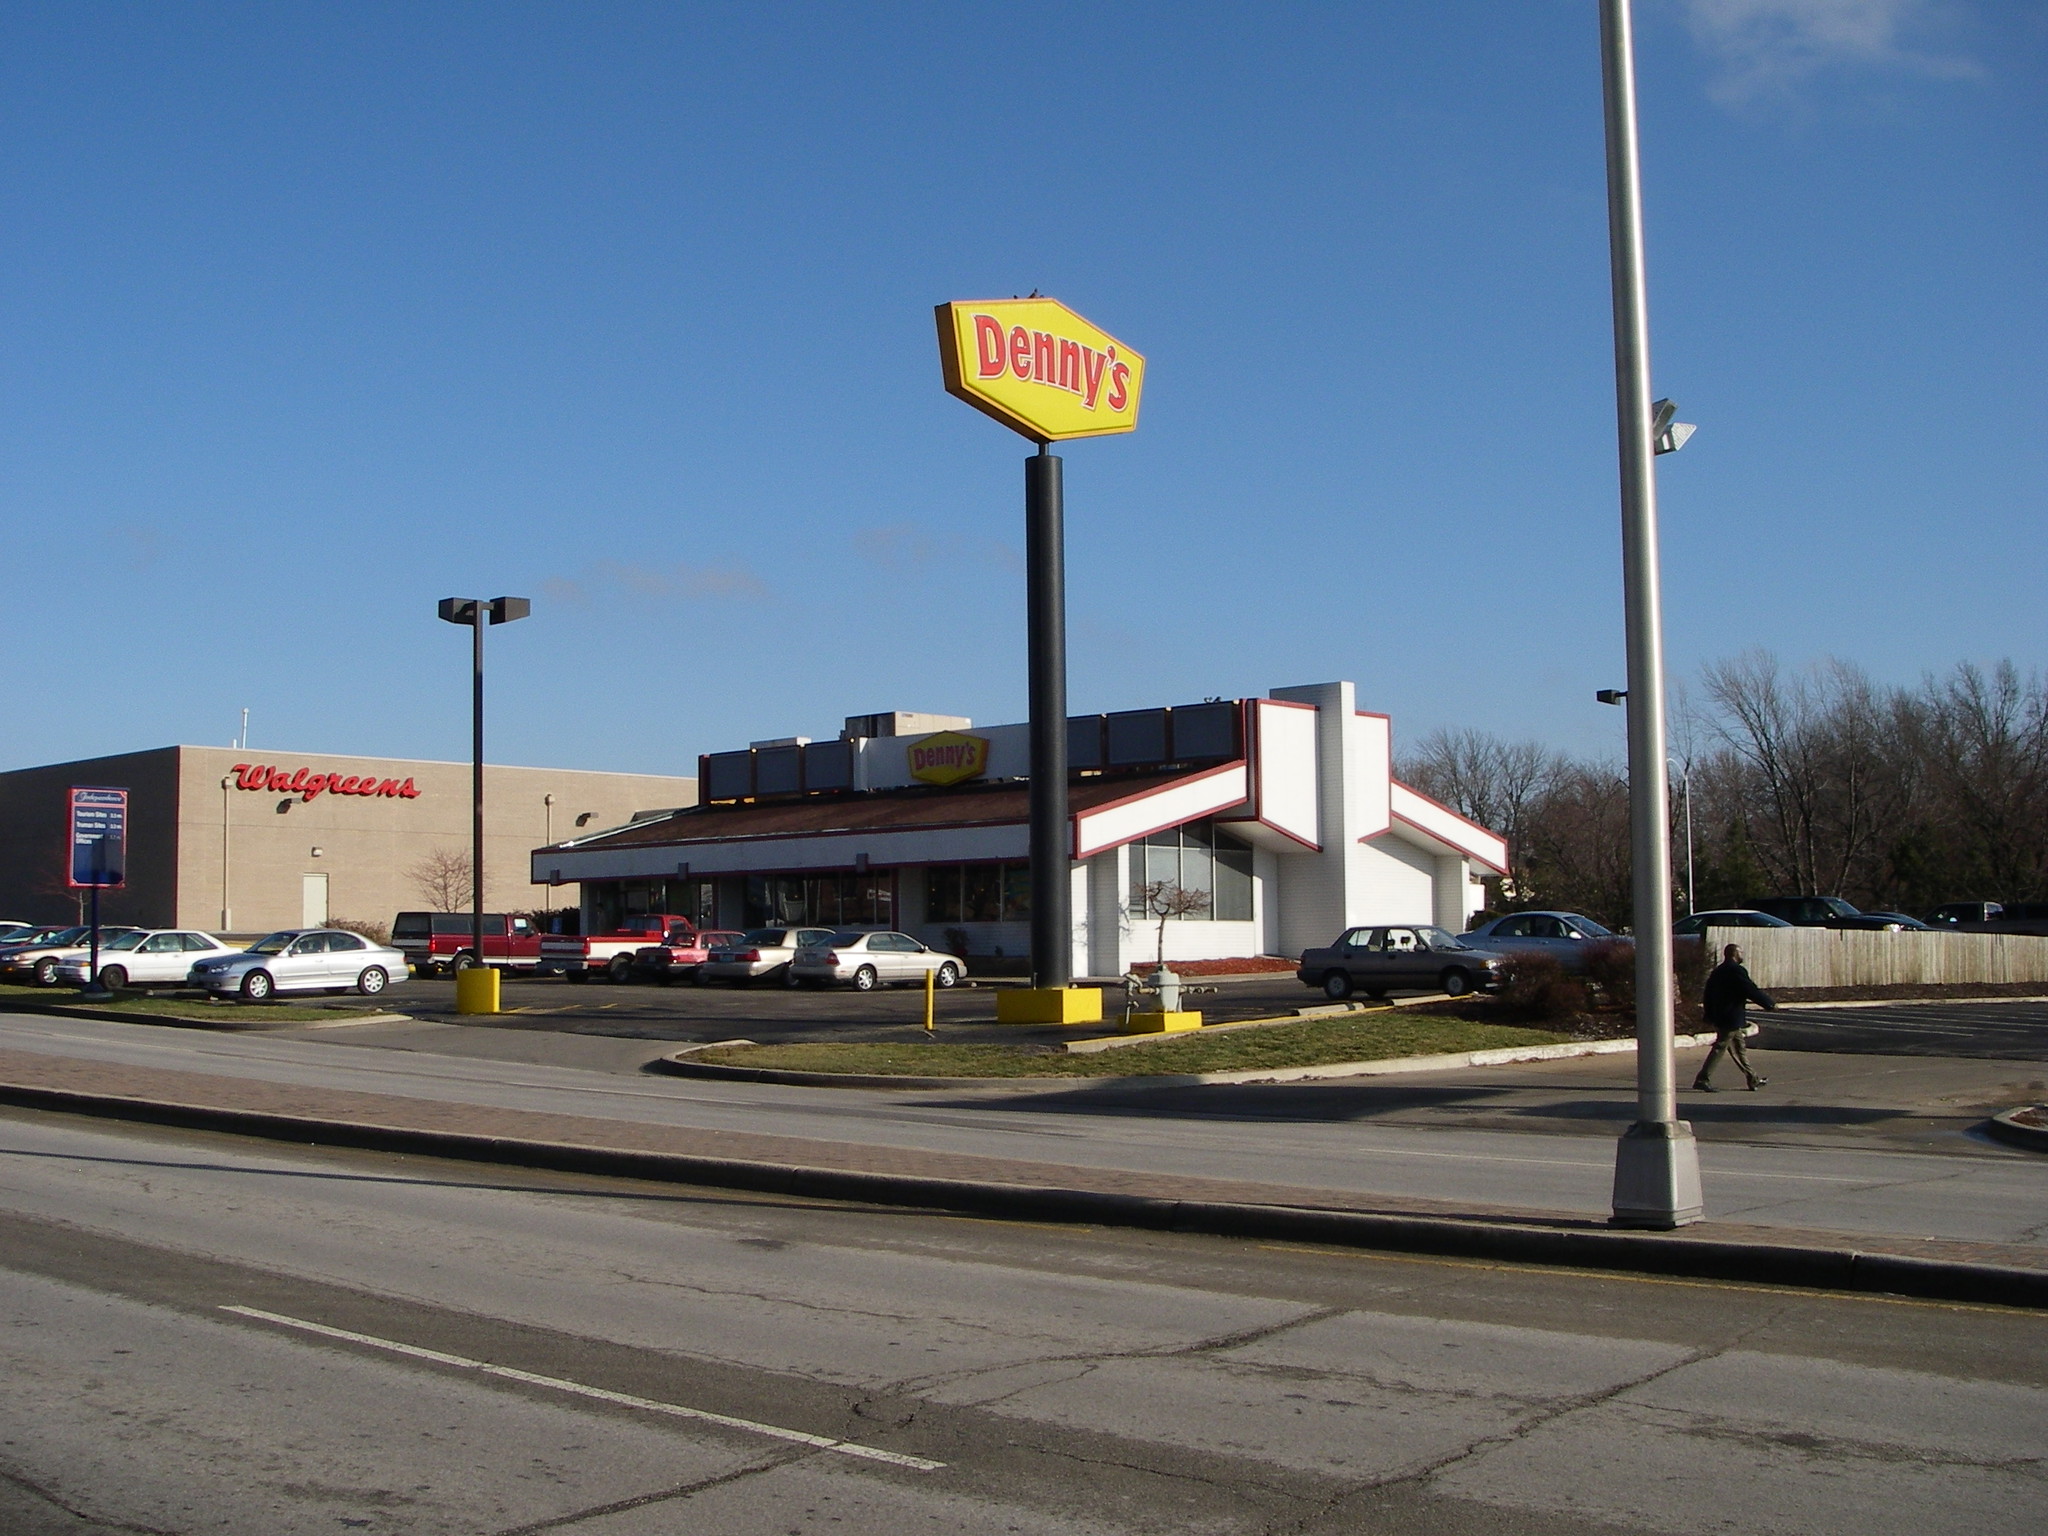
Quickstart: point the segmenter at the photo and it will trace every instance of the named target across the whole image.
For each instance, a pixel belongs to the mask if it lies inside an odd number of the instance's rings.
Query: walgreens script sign
[[[366,775],[314,772],[303,766],[291,769],[267,765],[236,764],[233,769],[236,789],[260,792],[297,794],[305,801],[310,801],[325,793],[371,797],[413,799],[421,794],[412,779],[379,778],[374,772]]]

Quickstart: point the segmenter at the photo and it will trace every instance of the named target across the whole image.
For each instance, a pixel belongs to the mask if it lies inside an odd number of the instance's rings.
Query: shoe
[[[1705,1093],[1709,1093],[1717,1091],[1710,1083],[1696,1081],[1692,1086],[1692,1091]]]
[[[1748,1091],[1755,1091],[1765,1086],[1769,1079],[1760,1075],[1748,1079]]]

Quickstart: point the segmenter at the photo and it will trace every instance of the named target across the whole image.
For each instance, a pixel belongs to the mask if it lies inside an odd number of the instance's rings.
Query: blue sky
[[[1042,289],[1148,355],[1141,430],[1067,448],[1072,707],[1111,710],[1350,676],[1404,739],[1450,724],[1617,752],[1619,719],[1590,695],[1621,680],[1620,596],[1596,30],[1592,0],[1430,5],[103,5],[1,6],[0,484],[10,767],[180,741],[226,745],[247,705],[257,750],[466,758],[466,644],[433,614],[444,594],[530,594],[534,617],[493,635],[493,759],[667,773],[755,737],[834,734],[844,714],[903,708],[1022,718],[1021,440],[941,392],[930,306]],[[1758,645],[1798,664],[1834,654],[1898,682],[1967,658],[2045,664],[2041,388],[2048,237],[2048,15],[2021,0],[1642,0],[1639,17],[1656,382],[1702,430],[1661,472],[1672,673]]]

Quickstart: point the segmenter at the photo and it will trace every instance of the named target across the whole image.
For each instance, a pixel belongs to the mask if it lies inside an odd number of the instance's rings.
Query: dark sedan
[[[1377,999],[1392,990],[1439,990],[1454,997],[1493,986],[1508,957],[1499,953],[1470,947],[1441,928],[1427,925],[1390,925],[1349,929],[1330,946],[1303,951],[1297,976],[1305,985],[1323,990],[1333,1000],[1348,998],[1355,990]]]

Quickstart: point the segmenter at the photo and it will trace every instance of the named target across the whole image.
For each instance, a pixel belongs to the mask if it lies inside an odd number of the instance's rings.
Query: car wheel
[[[476,968],[479,962],[472,951],[461,951],[454,958],[449,968],[457,972]]]
[[[864,965],[857,969],[850,982],[854,990],[863,992],[874,991],[879,985],[878,974],[874,966]]]
[[[120,990],[128,984],[128,974],[122,966],[110,965],[103,968],[99,974],[100,986],[107,990]]]
[[[1333,1000],[1343,1000],[1349,998],[1353,989],[1353,983],[1348,973],[1341,970],[1327,972],[1323,982],[1323,989],[1327,997]]]
[[[388,984],[388,976],[381,967],[372,966],[365,969],[358,978],[355,989],[364,996],[374,996],[383,992]]]
[[[943,989],[949,989],[959,985],[960,975],[958,967],[949,962],[940,964],[935,973],[934,980],[936,987]]]
[[[1471,991],[1472,983],[1469,974],[1462,969],[1452,968],[1442,973],[1439,979],[1440,990],[1450,997],[1462,996]]]
[[[32,974],[35,984],[46,987],[54,986],[57,981],[56,968],[57,962],[52,958],[43,958],[35,963]]]
[[[274,978],[266,971],[259,969],[246,974],[240,986],[241,997],[250,1002],[262,1002],[271,997],[275,990]]]
[[[613,957],[606,967],[607,980],[614,984],[622,984],[630,980],[631,962],[628,957],[622,955]]]

